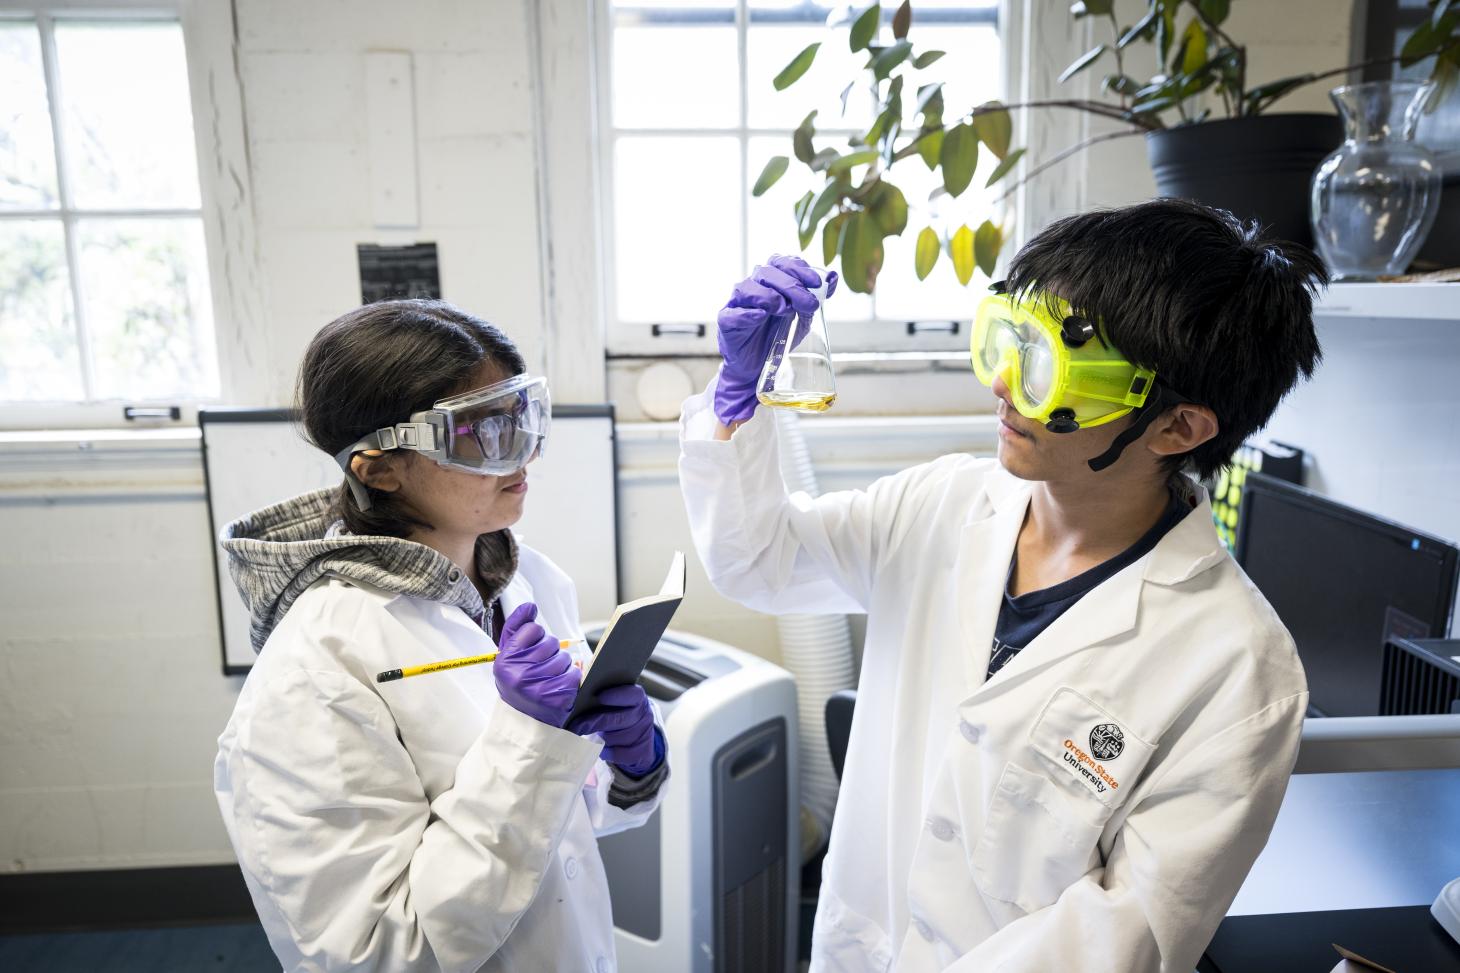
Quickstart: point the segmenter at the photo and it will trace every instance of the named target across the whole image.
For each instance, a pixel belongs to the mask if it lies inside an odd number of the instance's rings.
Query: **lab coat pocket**
[[[1012,904],[1029,913],[1053,904],[1063,890],[1087,873],[1098,860],[1096,848],[1106,815],[1097,814],[1094,802],[1083,808],[1071,801],[1049,777],[1009,762],[1004,768],[985,816],[983,829],[973,850],[971,863],[976,885],[987,896]]]
[[[1135,785],[1157,747],[1138,737],[1128,723],[1072,688],[1062,686],[1051,697],[1031,730],[1030,745],[1047,762],[1044,767],[1077,800],[1082,795],[1092,797],[1107,810],[1102,820],[1122,804]]]

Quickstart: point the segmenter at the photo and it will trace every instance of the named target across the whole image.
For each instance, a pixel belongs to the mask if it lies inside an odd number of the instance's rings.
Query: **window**
[[[0,232],[0,402],[37,404],[210,398],[218,395],[218,376],[186,60],[181,25],[174,19],[52,16],[43,12],[30,15],[0,14]]]
[[[713,350],[713,316],[734,282],[771,253],[799,253],[792,212],[796,199],[821,181],[795,162],[773,189],[757,199],[749,191],[769,157],[791,154],[791,133],[810,110],[817,109],[818,146],[836,145],[871,126],[871,101],[853,97],[843,115],[839,93],[867,57],[849,52],[846,28],[828,31],[827,20],[868,6],[812,0],[605,0],[604,134],[610,349],[622,353],[667,354]],[[827,306],[838,350],[910,350],[966,347],[968,318],[981,290],[977,279],[966,288],[958,284],[946,256],[926,281],[918,282],[913,268],[912,247],[921,226],[975,225],[990,214],[993,194],[972,188],[958,199],[928,200],[937,183],[920,161],[909,158],[892,170],[891,177],[905,192],[911,208],[908,230],[889,240],[876,295],[870,297],[843,292]],[[1003,65],[995,0],[915,0],[911,41],[949,54],[925,73],[944,82],[948,116],[1003,95]],[[770,81],[806,44],[823,42],[811,71],[787,91],[776,92]],[[980,187],[998,160],[983,159],[973,186]],[[814,265],[821,264],[820,236],[803,256]],[[884,24],[898,3],[883,3]]]

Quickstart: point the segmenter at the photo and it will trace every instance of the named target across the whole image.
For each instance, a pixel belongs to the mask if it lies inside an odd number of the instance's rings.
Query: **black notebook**
[[[573,720],[597,704],[598,694],[611,686],[635,684],[684,597],[686,577],[686,562],[683,552],[676,552],[665,581],[659,593],[621,605],[615,610],[600,639],[596,651],[585,667],[583,680],[568,721]]]

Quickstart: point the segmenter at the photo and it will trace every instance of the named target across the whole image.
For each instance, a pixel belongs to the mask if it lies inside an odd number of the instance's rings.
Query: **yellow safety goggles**
[[[971,339],[972,368],[985,387],[1001,376],[1010,389],[1013,407],[1023,416],[1060,433],[1107,424],[1145,406],[1156,379],[1154,371],[1134,365],[1104,340],[1093,322],[1075,313],[1066,301],[1047,293],[1020,302],[1004,292],[986,296],[978,308]]]

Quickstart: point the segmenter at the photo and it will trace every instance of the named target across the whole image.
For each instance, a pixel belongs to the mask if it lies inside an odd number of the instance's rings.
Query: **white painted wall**
[[[230,75],[235,55],[247,141],[236,153],[242,168],[217,174],[233,190],[222,212],[233,265],[223,287],[232,306],[258,309],[233,318],[240,358],[229,362],[240,404],[286,403],[299,353],[317,328],[358,301],[356,243],[438,241],[446,296],[502,324],[551,375],[564,400],[601,401],[605,391],[595,276],[594,170],[553,153],[565,140],[590,152],[591,0],[419,0],[411,5],[375,0],[236,0],[237,41],[218,70]],[[185,436],[157,435],[54,445],[13,437],[0,444],[0,732],[0,869],[21,871],[224,862],[232,858],[211,795],[211,755],[241,682],[220,675],[208,521],[196,444]],[[692,549],[675,481],[673,428],[644,423],[623,428],[621,528],[627,595],[656,589],[670,549]],[[412,55],[420,228],[408,231],[375,229],[370,208],[369,125],[364,93],[366,52],[407,51]],[[870,420],[823,419],[806,425],[825,489],[846,488],[946,451],[988,449],[987,423],[952,419],[893,426]],[[774,625],[713,595],[697,568],[678,626],[776,657]],[[1119,164],[1127,182],[1092,156],[1089,203],[1140,199],[1144,157]],[[943,410],[986,411],[990,400],[968,377],[939,372],[898,388],[948,388]],[[1087,199],[1079,171],[1047,186],[1077,186],[1075,195],[1049,190],[1040,214]],[[611,392],[626,414],[635,414],[631,366]],[[1080,137],[1072,127],[1043,137],[1055,147]],[[848,396],[876,382],[848,374]],[[230,232],[246,218],[257,226],[253,237]],[[1240,6],[1276,12],[1280,6],[1250,2]]]

